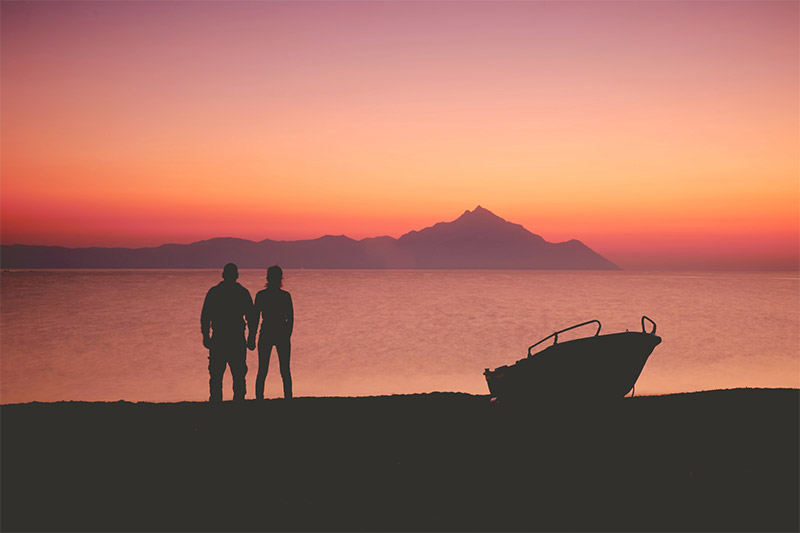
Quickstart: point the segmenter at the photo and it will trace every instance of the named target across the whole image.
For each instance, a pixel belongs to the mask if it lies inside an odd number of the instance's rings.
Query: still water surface
[[[524,358],[528,346],[558,329],[596,318],[603,323],[602,333],[641,329],[640,318],[644,313],[656,321],[663,343],[655,349],[636,386],[636,395],[741,387],[800,387],[800,283],[796,272],[734,272],[438,271],[285,271],[284,288],[293,295],[296,317],[292,357],[295,396],[353,396],[448,391],[488,394],[482,371]],[[207,399],[207,351],[202,348],[199,315],[206,290],[220,280],[220,270],[64,270],[3,273],[0,277],[0,403],[72,400],[101,401],[195,401]],[[253,295],[264,286],[264,271],[242,271],[240,281]],[[266,396],[279,397],[281,389],[277,357],[272,358]],[[248,352],[248,398],[252,398],[257,362],[256,352]],[[231,376],[225,373],[224,399],[231,399]],[[575,332],[572,337],[594,334],[593,326]]]

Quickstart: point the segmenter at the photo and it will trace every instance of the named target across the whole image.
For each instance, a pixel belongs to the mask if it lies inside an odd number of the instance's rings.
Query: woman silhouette
[[[266,288],[258,292],[255,299],[255,320],[247,343],[252,347],[255,343],[255,332],[261,319],[261,330],[258,342],[258,352],[259,362],[255,388],[256,399],[263,399],[266,379],[273,345],[278,355],[285,399],[292,399],[292,382],[290,370],[291,338],[294,320],[292,299],[289,292],[282,290],[282,270],[279,266],[275,265],[268,268],[266,277],[267,283]]]

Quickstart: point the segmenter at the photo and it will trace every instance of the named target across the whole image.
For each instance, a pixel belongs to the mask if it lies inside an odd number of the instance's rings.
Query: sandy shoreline
[[[454,393],[358,398],[304,398],[214,406],[204,403],[37,403],[0,406],[0,527],[4,531],[31,530],[77,531],[444,530],[473,531],[526,530],[797,531],[800,526],[799,391],[795,389],[740,389],[663,396],[628,398],[612,404],[577,408],[558,404],[528,408],[489,404],[488,397]]]

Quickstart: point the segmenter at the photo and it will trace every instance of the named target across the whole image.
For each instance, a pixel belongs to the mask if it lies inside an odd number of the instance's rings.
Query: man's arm
[[[210,349],[211,345],[210,333],[212,300],[212,291],[209,290],[205,298],[201,313],[201,330],[203,337],[203,346]]]
[[[247,295],[247,300],[248,304],[247,311],[245,314],[245,318],[247,323],[248,332],[247,345],[248,349],[253,350],[255,349],[256,341],[256,335],[260,317],[258,307],[254,304],[248,290]],[[258,299],[258,293],[256,296],[256,302]]]

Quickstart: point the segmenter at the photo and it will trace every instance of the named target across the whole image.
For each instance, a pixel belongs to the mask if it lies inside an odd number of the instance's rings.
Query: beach
[[[800,393],[797,389],[736,389],[621,399],[611,403],[576,404],[567,397],[543,404],[525,406],[491,402],[489,396],[447,393],[368,397],[309,397],[236,403],[103,403],[69,402],[16,404],[0,406],[2,472],[0,529],[9,531],[601,531],[798,531],[800,512],[799,417]]]

